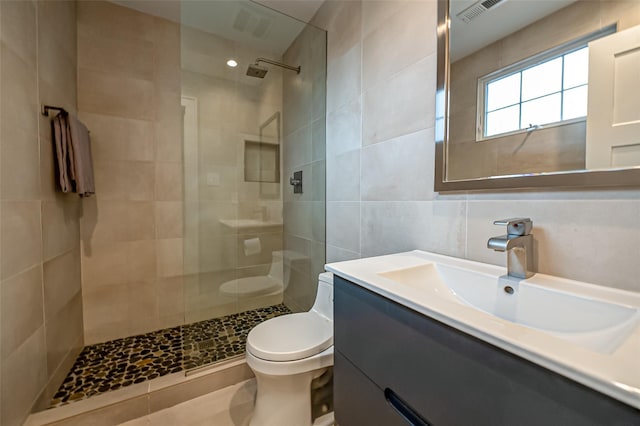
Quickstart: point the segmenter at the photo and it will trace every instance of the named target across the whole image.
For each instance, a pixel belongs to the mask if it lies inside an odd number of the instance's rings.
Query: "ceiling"
[[[249,46],[257,50],[272,52],[280,56],[284,53],[316,12],[324,0],[260,0],[255,2],[247,0],[222,0],[212,1],[188,0],[110,0],[114,3],[217,35]]]
[[[479,1],[475,0],[451,0],[451,34],[450,38],[451,60],[453,62],[466,56],[556,11],[567,6],[577,0],[506,0],[483,13],[468,23],[455,16],[460,12]]]

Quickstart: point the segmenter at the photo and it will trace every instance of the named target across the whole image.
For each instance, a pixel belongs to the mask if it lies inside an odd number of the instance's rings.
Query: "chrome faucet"
[[[524,279],[532,277],[535,273],[534,270],[533,236],[530,233],[534,223],[528,218],[512,218],[494,221],[494,225],[500,225],[507,226],[507,234],[490,238],[487,243],[487,247],[496,251],[507,252],[507,277],[515,279]]]

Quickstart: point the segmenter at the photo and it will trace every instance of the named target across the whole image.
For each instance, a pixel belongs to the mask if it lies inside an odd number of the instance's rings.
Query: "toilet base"
[[[325,372],[326,368],[292,375],[273,376],[256,372],[257,389],[256,402],[254,410],[249,426],[280,426],[285,425],[312,426],[311,401],[311,382]]]

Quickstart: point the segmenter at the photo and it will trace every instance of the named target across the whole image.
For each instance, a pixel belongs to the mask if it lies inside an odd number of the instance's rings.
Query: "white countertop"
[[[506,273],[506,268],[422,251],[414,251],[405,253],[327,264],[324,269],[409,308],[574,380],[632,406],[640,409],[640,325],[636,323],[629,336],[611,353],[598,352],[567,341],[540,330],[511,322],[464,304],[450,302],[443,298],[432,297],[422,289],[401,284],[379,275],[379,273],[433,263],[462,268],[471,268],[484,274],[495,275],[496,279]],[[604,301],[640,309],[640,294],[541,274],[537,274],[525,282],[591,299]]]

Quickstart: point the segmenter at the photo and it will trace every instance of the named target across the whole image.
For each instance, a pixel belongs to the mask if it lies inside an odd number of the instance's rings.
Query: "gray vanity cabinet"
[[[335,373],[334,394],[336,420],[340,426],[387,425],[477,426],[548,425],[571,426],[605,425],[609,426],[640,425],[640,411],[555,373],[396,303],[336,276],[334,280]]]

